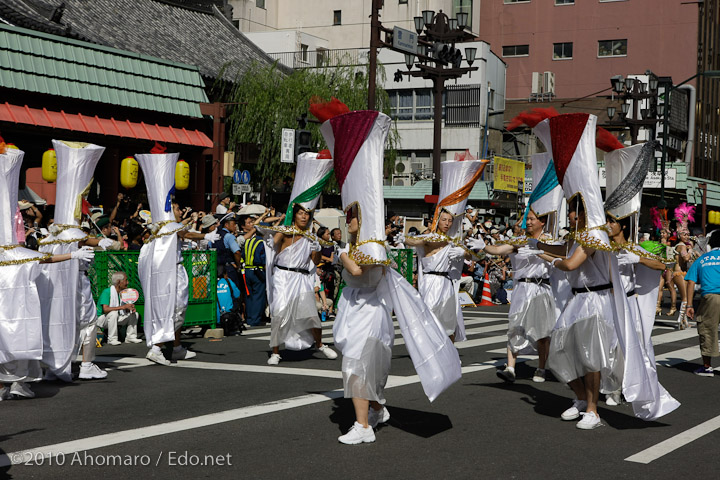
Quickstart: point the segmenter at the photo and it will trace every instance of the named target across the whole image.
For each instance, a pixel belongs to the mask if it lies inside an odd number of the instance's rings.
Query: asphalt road
[[[465,309],[469,341],[458,344],[464,371],[463,378],[431,404],[424,395],[398,331],[386,396],[392,420],[377,431],[377,442],[353,447],[340,444],[335,439],[349,428],[354,418],[351,402],[342,398],[341,360],[328,360],[314,352],[282,352],[283,360],[278,367],[267,367],[269,327],[251,329],[242,336],[216,340],[188,337],[183,342],[198,353],[197,358],[164,368],[145,361],[145,345],[104,346],[97,352],[109,375],[105,381],[43,382],[33,386],[38,398],[0,402],[0,478],[174,478],[295,479],[438,478],[468,479],[545,478],[718,478],[717,446],[720,442],[720,374],[712,379],[691,374],[700,362],[695,329],[679,331],[660,318],[653,333],[661,383],[683,406],[654,423],[636,419],[629,404],[611,407],[602,403],[599,413],[605,426],[591,431],[576,430],[574,422],[562,422],[558,415],[571,404],[571,390],[556,381],[533,383],[530,378],[537,363],[533,357],[521,357],[516,384],[505,384],[495,376],[496,366],[503,364],[507,306]],[[331,343],[331,322],[325,323],[324,336]]]

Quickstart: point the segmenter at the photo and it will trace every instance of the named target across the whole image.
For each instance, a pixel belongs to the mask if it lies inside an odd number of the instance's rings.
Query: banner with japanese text
[[[518,192],[518,182],[524,183],[525,177],[525,162],[513,160],[502,157],[494,156],[494,189],[499,191]]]

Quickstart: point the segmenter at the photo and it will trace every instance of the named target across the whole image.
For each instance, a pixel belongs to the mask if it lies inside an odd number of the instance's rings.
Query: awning
[[[45,109],[30,108],[26,105],[13,105],[6,102],[0,105],[0,121],[10,122],[66,130],[92,133],[102,135],[132,138],[175,144],[189,145],[208,148],[213,146],[212,140],[205,134],[197,130],[187,130],[183,128],[174,128],[170,126],[132,122],[128,120],[117,120],[79,114],[67,114],[62,110],[58,112]]]

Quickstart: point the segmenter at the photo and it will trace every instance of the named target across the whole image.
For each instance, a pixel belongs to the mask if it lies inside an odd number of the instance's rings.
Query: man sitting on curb
[[[138,315],[133,304],[120,304],[120,293],[128,287],[127,275],[123,272],[117,272],[112,275],[111,279],[112,285],[104,290],[101,294],[97,303],[98,317],[97,325],[101,328],[107,327],[108,333],[108,344],[114,346],[122,344],[118,339],[118,325],[127,325],[126,337],[125,343],[142,343],[142,340],[137,338],[137,331]]]

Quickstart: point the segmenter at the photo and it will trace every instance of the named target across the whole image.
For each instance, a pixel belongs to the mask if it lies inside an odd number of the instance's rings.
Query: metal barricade
[[[205,326],[211,327],[215,325],[217,318],[217,297],[216,293],[217,255],[215,250],[182,250],[183,265],[188,274],[189,282],[189,301],[184,323],[184,327]],[[135,305],[143,320],[144,297],[138,273],[139,251],[96,251],[94,261],[88,271],[94,299],[97,301],[102,291],[110,286],[112,274],[121,270],[127,275],[129,288],[135,288],[139,293],[139,298]]]

